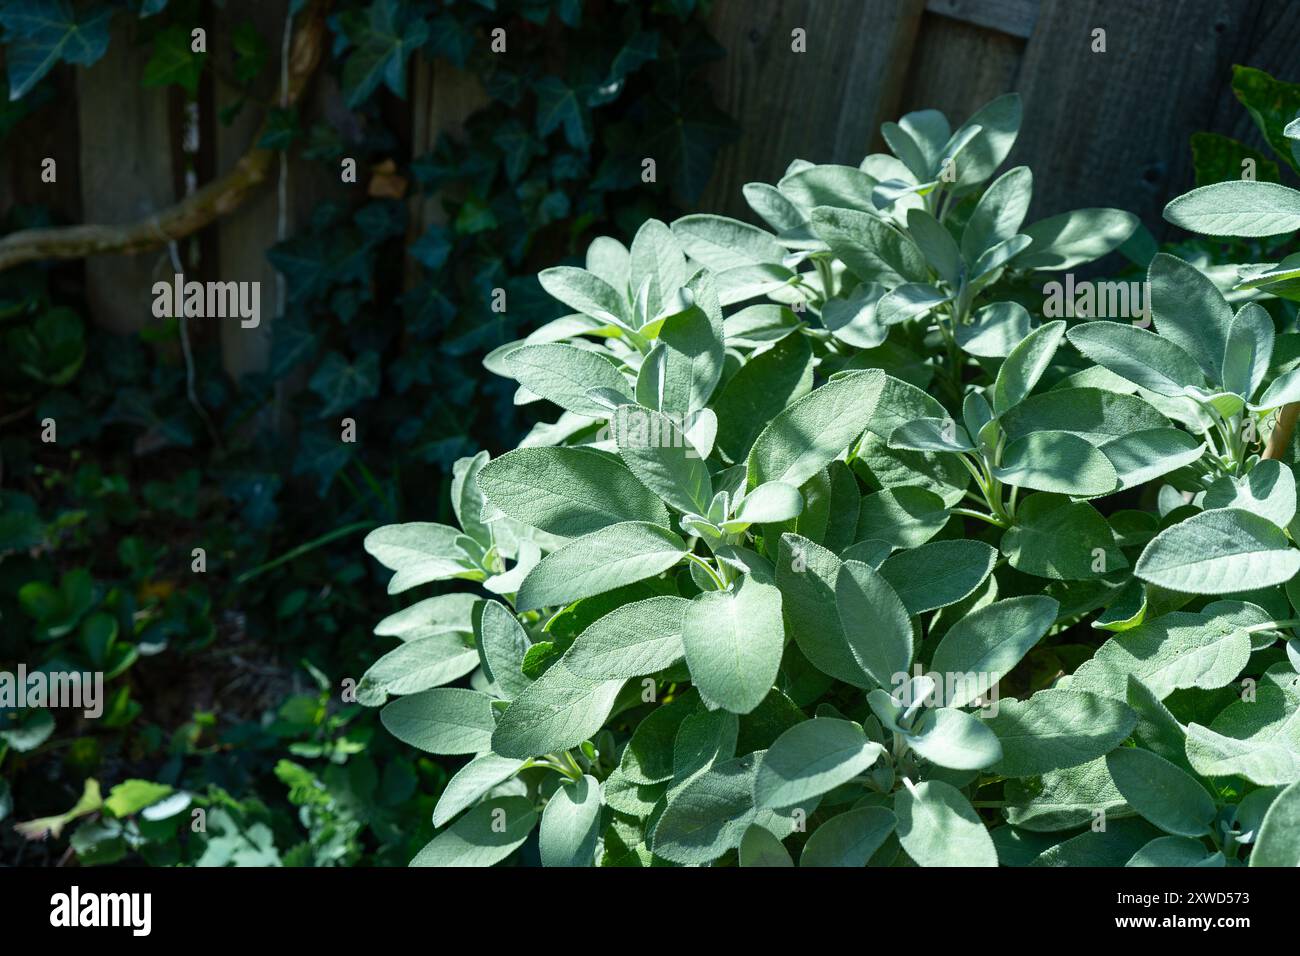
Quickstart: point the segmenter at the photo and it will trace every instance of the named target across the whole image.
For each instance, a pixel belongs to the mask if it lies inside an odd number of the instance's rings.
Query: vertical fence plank
[[[881,121],[894,115],[925,0],[751,0],[745,3],[715,3],[710,19],[710,31],[728,53],[712,71],[711,80],[721,108],[739,123],[742,138],[722,151],[700,208],[749,218],[741,190],[746,181],[776,181],[793,158],[822,163],[856,164],[868,153]],[[792,30],[806,30],[807,53],[792,52]]]
[[[79,136],[77,110],[71,106],[76,102],[76,75],[72,69],[56,69],[46,83],[52,87],[54,100],[41,106],[18,122],[8,133],[0,150],[0,217],[7,215],[12,206],[19,204],[40,204],[48,207],[57,221],[78,222],[82,220],[80,193]],[[47,158],[55,159],[57,179],[54,184],[42,182],[42,162]],[[53,102],[65,104],[61,109],[53,106]],[[0,70],[5,67],[0,56]]]
[[[1136,212],[1159,237],[1167,230],[1160,214],[1167,199],[1192,185],[1189,133],[1209,126],[1226,83],[1234,51],[1239,50],[1259,9],[1249,0],[1171,0],[1157,5],[1109,0],[1048,0],[1042,7],[1021,66],[1019,85],[1025,97],[1025,122],[1013,159],[1031,165],[1035,174],[1034,217],[1086,206],[1115,206]],[[1105,29],[1106,53],[1092,52],[1093,29]]]
[[[251,195],[236,211],[218,222],[218,276],[221,281],[256,281],[261,283],[261,321],[257,328],[242,328],[240,321],[223,321],[219,329],[223,368],[236,381],[245,374],[266,368],[269,360],[276,294],[277,274],[266,259],[266,250],[276,241],[278,218],[277,185],[279,163],[273,162],[267,184]],[[285,4],[232,0],[214,26],[213,51],[220,68],[214,72],[215,113],[219,116],[237,103],[243,94],[226,80],[232,56],[232,31],[241,23],[248,20],[265,40],[270,51],[270,65],[257,80],[253,98],[272,103],[278,90],[280,39],[284,26]],[[216,167],[219,174],[231,168],[253,144],[265,112],[257,102],[247,102],[228,125],[218,122],[214,130]]]
[[[946,114],[954,128],[987,102],[1013,89],[1025,45],[1023,40],[1003,32],[928,12],[924,17],[907,75],[903,99],[899,106],[898,113],[929,108],[938,109]]]
[[[265,371],[269,366],[274,325],[278,310],[279,275],[267,258],[267,251],[279,241],[282,220],[286,238],[301,232],[318,204],[331,198],[354,198],[353,190],[366,188],[363,172],[357,185],[342,185],[338,171],[329,169],[319,162],[300,158],[296,149],[273,159],[267,182],[238,209],[218,222],[218,251],[220,278],[226,281],[256,281],[261,283],[261,314],[259,326],[245,329],[238,321],[225,321],[221,327],[222,367],[235,380],[246,374]],[[256,81],[252,97],[229,125],[216,124],[216,168],[223,172],[232,167],[245,152],[256,144],[259,129],[266,115],[264,105],[279,102],[281,54],[288,24],[288,3],[231,0],[217,28],[217,49],[228,65],[232,29],[248,20],[265,40],[270,50],[270,66]],[[337,84],[321,69],[298,104],[299,125],[305,129],[325,114],[338,115],[344,113]],[[237,101],[241,94],[218,74],[215,87],[216,114]],[[281,392],[295,390],[301,382],[282,383]]]
[[[411,159],[416,159],[432,151],[441,135],[461,136],[465,121],[476,111],[488,104],[489,98],[477,76],[441,59],[430,61],[419,59],[412,67],[413,72],[411,105],[412,121]],[[445,222],[446,217],[438,194],[419,194],[410,199],[409,241],[413,242],[432,224]],[[414,281],[417,265],[408,255],[407,268],[408,282]]]
[[[1300,82],[1300,58],[1295,54],[1300,45],[1300,2],[1264,3],[1251,21],[1249,34],[1233,53],[1231,62],[1260,69],[1279,79],[1293,83]],[[1271,156],[1272,152],[1245,108],[1231,91],[1231,72],[1226,69],[1219,78],[1219,92],[1213,122],[1207,129],[1241,140]]]
[[[80,144],[80,171],[83,214],[87,222],[118,223],[145,218],[175,200],[172,140],[166,89],[141,87],[144,67],[150,55],[149,47],[134,45],[131,24],[118,23],[105,56],[93,66],[77,70],[77,110]],[[152,282],[172,274],[165,250],[132,255],[97,256],[86,260],[87,299],[91,314],[105,327],[120,334],[139,330],[151,319]]]

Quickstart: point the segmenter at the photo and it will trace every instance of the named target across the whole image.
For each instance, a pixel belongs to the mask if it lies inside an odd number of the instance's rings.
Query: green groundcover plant
[[[444,581],[462,588],[417,601],[380,622],[375,634],[400,642],[367,671],[356,690],[394,736],[427,753],[466,757],[432,812],[437,833],[414,865],[489,865],[510,859],[546,865],[1296,865],[1300,860],[1300,717],[1295,464],[1277,410],[1300,400],[1300,334],[1279,330],[1277,302],[1298,297],[1296,261],[1243,266],[1228,296],[1194,265],[1164,253],[1151,260],[1144,306],[1121,315],[1083,297],[1061,317],[1045,316],[1046,280],[1118,249],[1136,230],[1136,217],[1113,209],[1081,209],[1026,224],[1033,174],[1022,166],[997,175],[1019,132],[1021,103],[1014,94],[991,102],[955,131],[937,111],[915,112],[882,127],[889,149],[853,167],[793,162],[778,184],[748,184],[744,196],[768,229],[709,214],[643,224],[630,246],[598,238],[582,267],[546,269],[540,283],[574,312],[488,355],[487,367],[517,383],[516,403],[548,402],[562,411],[497,460],[484,453],[457,462],[451,500],[460,527],[419,522],[377,528],[366,550],[391,571],[390,594]],[[1169,205],[1170,220],[1213,236],[1275,235],[1300,229],[1300,194],[1275,184],[1235,182],[1201,188]]]

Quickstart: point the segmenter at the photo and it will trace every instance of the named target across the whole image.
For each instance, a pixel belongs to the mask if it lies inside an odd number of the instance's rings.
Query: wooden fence
[[[1117,206],[1135,211],[1158,236],[1166,232],[1159,213],[1168,199],[1192,186],[1189,135],[1202,129],[1263,145],[1228,86],[1233,63],[1254,65],[1290,81],[1300,80],[1300,0],[713,0],[710,30],[727,51],[710,76],[721,107],[740,123],[741,139],[723,151],[701,208],[748,218],[740,187],[749,180],[775,181],[792,158],[853,164],[880,148],[879,124],[910,110],[934,106],[958,121],[998,94],[1017,89],[1024,96],[1025,124],[1011,161],[1035,170],[1034,216],[1085,206]],[[127,25],[101,63],[57,75],[60,103],[12,132],[0,164],[0,205],[43,201],[68,221],[115,223],[142,218],[231,167],[253,142],[259,119],[249,109],[229,128],[216,119],[235,94],[218,80],[205,84],[196,117],[187,115],[178,95],[138,84],[149,49],[133,42]],[[264,252],[279,236],[296,232],[321,200],[361,186],[344,187],[317,164],[289,157],[242,206],[203,230],[185,254],[206,276],[277,283]],[[87,288],[96,322],[129,332],[149,321],[150,283],[173,272],[166,249],[87,260]],[[412,157],[428,151],[439,133],[454,129],[485,100],[478,82],[443,63],[418,63],[412,68],[407,103]],[[211,48],[219,57],[231,40],[224,24],[250,18],[271,38],[285,30],[286,0],[229,0],[220,16],[207,12]],[[259,335],[224,322],[221,340],[200,341],[200,347],[221,347],[225,369],[234,376],[266,365],[272,322],[266,305]],[[329,70],[319,70],[302,105],[307,116],[347,114]],[[436,204],[413,205],[413,230],[437,215]],[[42,158],[58,161],[58,186],[40,182]],[[792,31],[804,30],[805,52],[792,50]],[[1106,52],[1093,52],[1098,29],[1105,31]],[[187,126],[197,133],[197,149],[186,143]],[[276,77],[260,93],[273,100]]]

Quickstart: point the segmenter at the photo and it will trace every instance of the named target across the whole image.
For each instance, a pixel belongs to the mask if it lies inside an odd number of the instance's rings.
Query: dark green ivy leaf
[[[311,390],[321,397],[323,403],[318,417],[325,418],[353,408],[359,403],[378,394],[380,379],[380,366],[378,353],[367,349],[352,364],[340,353],[332,351],[325,356],[309,383]]]

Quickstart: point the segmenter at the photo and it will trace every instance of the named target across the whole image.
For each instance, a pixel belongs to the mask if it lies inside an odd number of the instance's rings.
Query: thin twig
[[[188,330],[188,319],[183,305],[177,312],[179,333],[186,370],[186,390],[188,399],[204,424],[218,452],[224,454],[224,447],[217,428],[197,396],[195,365]],[[176,241],[172,240],[167,245],[173,267],[177,274],[183,274],[184,270],[180,259]]]

